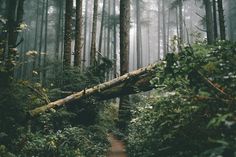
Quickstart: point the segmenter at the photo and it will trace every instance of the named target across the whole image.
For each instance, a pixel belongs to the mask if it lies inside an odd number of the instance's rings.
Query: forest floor
[[[107,157],[128,157],[125,150],[125,146],[123,142],[115,137],[114,135],[110,134],[109,133],[108,140],[109,140],[111,144],[111,148],[109,150]]]

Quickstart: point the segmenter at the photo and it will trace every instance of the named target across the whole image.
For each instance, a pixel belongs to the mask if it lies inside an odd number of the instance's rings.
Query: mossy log
[[[136,70],[114,79],[95,86],[70,95],[62,99],[57,100],[48,104],[42,106],[29,111],[30,116],[33,117],[45,112],[51,109],[54,109],[64,105],[67,105],[73,102],[78,101],[85,98],[90,96],[94,96],[100,100],[110,99],[112,98],[119,97],[125,95],[133,94],[141,92],[148,91],[154,88],[154,87],[150,82],[150,81],[155,75],[156,68],[159,63],[155,63],[146,67]]]

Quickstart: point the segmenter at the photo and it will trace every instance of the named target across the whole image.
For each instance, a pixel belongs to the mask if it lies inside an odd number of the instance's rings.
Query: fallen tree
[[[136,70],[119,77],[109,81],[81,91],[70,95],[64,98],[47,104],[29,111],[30,116],[33,117],[45,112],[51,109],[54,109],[60,107],[64,105],[67,105],[73,102],[78,101],[85,98],[89,96],[94,96],[100,100],[104,100],[113,98],[125,95],[138,93],[141,92],[148,91],[154,88],[154,87],[150,82],[150,81],[155,75],[156,68],[159,63],[155,63],[146,67]]]

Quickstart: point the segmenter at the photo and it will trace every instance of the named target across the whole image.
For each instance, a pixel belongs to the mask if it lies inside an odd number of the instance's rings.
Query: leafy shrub
[[[191,47],[186,47],[180,54],[169,54],[166,59],[167,62],[162,64],[158,69],[157,78],[152,81],[158,87],[164,87],[158,89],[153,96],[143,100],[134,111],[133,119],[129,127],[128,144],[128,151],[130,156],[141,157],[149,157],[153,156],[166,157],[187,157],[191,156],[198,157],[216,157],[220,156],[225,157],[232,157],[236,155],[236,131],[236,116],[235,101],[236,69],[235,62],[236,46],[234,43],[230,43],[223,41],[219,41],[216,46],[210,46],[202,44]]]

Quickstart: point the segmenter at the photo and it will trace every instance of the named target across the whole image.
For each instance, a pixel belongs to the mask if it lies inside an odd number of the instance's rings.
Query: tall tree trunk
[[[142,55],[141,50],[142,52],[141,43],[142,39],[141,38],[141,31],[140,16],[140,1],[138,0],[136,0],[136,26],[137,24],[136,33],[136,38],[137,42],[136,40],[137,48],[137,67],[138,69],[142,67]]]
[[[165,2],[166,1],[162,0],[162,8],[163,22],[163,27],[162,31],[163,35],[162,33],[163,37],[162,35],[163,41],[163,55],[164,57],[167,53],[166,46],[167,48],[166,43],[166,22],[165,7]]]
[[[57,3],[58,17],[57,22],[55,28],[56,26],[56,36],[55,51],[55,57],[54,57],[56,61],[59,61],[59,51],[60,49],[61,35],[62,19],[61,17],[63,8],[62,1],[63,0],[58,0]]]
[[[116,52],[117,45],[117,39],[116,35],[117,37],[116,26],[117,26],[116,23],[116,17],[115,19],[116,15],[116,0],[113,0],[113,21],[114,19],[113,24],[113,33],[114,47],[114,78],[118,77],[117,76],[117,53],[116,55],[117,51]]]
[[[207,38],[208,44],[213,44],[214,39],[213,24],[212,10],[211,5],[211,1],[209,0],[204,0],[205,8],[206,16],[206,20],[207,34]]]
[[[41,0],[37,0],[37,12],[36,10],[37,13],[36,18],[36,22],[35,29],[36,27],[35,32],[34,46],[34,48],[35,52],[37,50],[38,40],[38,32],[39,18],[39,1]]]
[[[108,1],[108,5],[107,20],[107,28],[108,32],[107,37],[107,47],[106,45],[107,51],[107,56],[110,60],[111,57],[110,46],[111,32],[111,28],[110,30],[111,26],[111,18],[110,17],[111,13],[111,9],[110,11],[111,7],[110,9],[111,5],[111,0]]]
[[[120,3],[120,67],[120,74],[123,75],[128,72],[129,66],[129,47],[130,43],[129,39],[130,25],[130,0],[121,0]],[[119,111],[119,128],[124,130],[126,129],[131,118],[130,108],[129,101],[129,97],[127,96],[125,96],[120,98]]]
[[[85,7],[85,15],[84,20],[85,18],[84,23],[84,42],[83,46],[84,44],[83,53],[83,57],[82,66],[84,71],[85,67],[86,58],[87,44],[87,34],[88,20],[88,0],[86,0]]]
[[[90,57],[90,65],[95,65],[96,57],[96,39],[97,27],[97,23],[98,7],[98,0],[94,0],[94,3],[93,16],[92,32],[91,46]]]
[[[180,40],[181,44],[184,40],[184,36],[183,23],[184,23],[183,18],[183,0],[179,0],[179,24],[180,38]]]
[[[72,20],[73,4],[73,0],[66,0],[66,4],[65,21],[65,25],[64,42],[64,68],[67,67],[69,67],[71,63],[71,49],[72,33]]]
[[[37,8],[36,15],[37,13],[36,18],[35,30],[34,43],[34,50],[37,51],[38,43],[38,31],[39,25],[38,27],[39,23],[39,4],[40,0],[37,0]],[[37,69],[36,68],[37,61],[37,57],[35,56],[33,59],[33,70]],[[38,53],[39,55],[39,52]]]
[[[41,56],[42,52],[42,48],[43,38],[43,34],[44,20],[45,6],[45,1],[47,0],[43,0],[42,6],[43,4],[42,11],[41,21],[40,32],[40,41],[39,46],[39,50],[38,54],[39,52],[38,59],[38,67],[40,71],[41,66],[41,62],[42,54]],[[40,76],[40,72],[39,70],[39,74]]]
[[[214,28],[214,39],[215,41],[218,37],[218,30],[217,17],[216,3],[216,0],[213,0],[213,14]]]
[[[48,5],[48,0],[46,0],[46,4],[45,17],[45,38],[44,42],[45,40],[44,50],[43,65],[43,71],[42,80],[44,87],[46,84],[46,71],[47,73],[46,68],[47,51],[48,37],[48,7],[49,3]]]
[[[157,56],[158,54],[157,58],[159,61],[161,57],[160,56],[160,52],[161,48],[160,50],[161,42],[161,0],[158,0],[158,22],[157,27],[158,31],[157,29],[158,33],[158,46],[157,44],[158,48],[157,52],[158,50],[157,54],[158,52]]]
[[[222,0],[218,0],[218,6],[219,18],[220,32],[221,40],[225,40],[226,38],[225,24],[224,15],[223,3]]]
[[[170,44],[169,45],[170,37],[170,24],[171,20],[170,22],[171,18],[170,20],[171,15],[170,17],[171,11],[169,8],[168,15],[168,19],[167,26],[168,24],[167,29],[167,52],[169,52],[169,48]]]
[[[148,46],[148,64],[150,64],[151,60],[150,62],[151,59],[151,55],[150,57],[151,53],[151,50],[150,52],[151,47],[150,42],[150,24],[148,24],[147,29],[147,36],[148,40],[147,38]],[[149,17],[150,17],[150,16],[149,15]]]
[[[103,0],[102,16],[101,23],[100,31],[99,42],[99,51],[101,54],[102,49],[101,51],[102,47],[103,34],[104,26],[105,13],[106,1],[106,0]]]
[[[81,64],[81,58],[82,42],[82,37],[81,39],[82,31],[82,4],[83,0],[76,0],[76,26],[75,43],[75,53],[74,64],[75,66],[79,66],[80,68]]]

